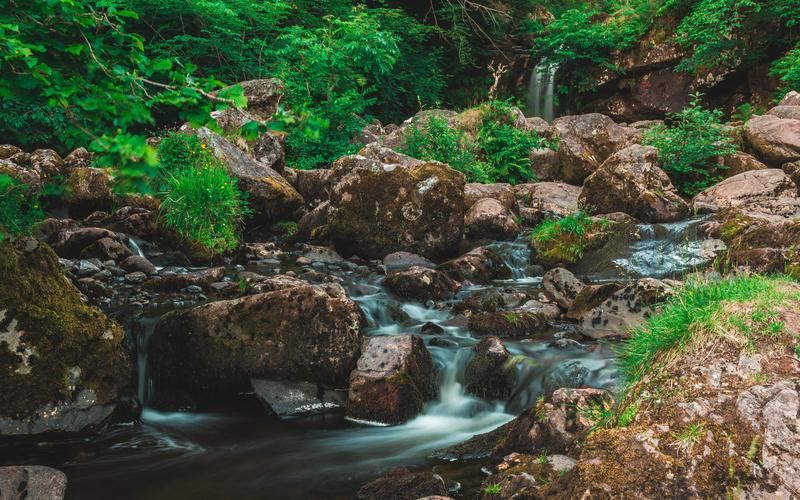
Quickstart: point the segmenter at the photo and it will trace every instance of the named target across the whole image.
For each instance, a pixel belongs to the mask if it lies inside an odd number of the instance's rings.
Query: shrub
[[[238,243],[238,232],[243,219],[248,212],[243,196],[225,168],[197,137],[174,134],[164,139],[159,148],[160,166],[159,185],[162,198],[161,217],[165,226],[174,230],[181,236],[213,253],[221,253],[235,248]]]
[[[0,175],[0,241],[4,240],[7,235],[13,235],[28,234],[34,224],[44,217],[39,205],[38,195],[30,194],[30,186],[21,183],[15,179],[5,175]]]
[[[477,160],[473,152],[475,146],[465,132],[450,126],[445,118],[438,116],[430,116],[421,126],[414,123],[409,125],[404,135],[405,147],[400,151],[417,159],[440,161],[465,174],[469,182],[491,182],[484,165]]]
[[[462,123],[457,127],[451,127],[443,117],[431,116],[421,125],[411,124],[404,135],[405,146],[402,152],[418,159],[440,161],[465,174],[470,182],[492,183],[499,182],[518,183],[533,179],[529,153],[536,148],[553,146],[534,132],[515,128],[511,104],[504,101],[492,101],[461,113]]]
[[[658,149],[662,167],[680,192],[685,195],[692,196],[722,179],[717,173],[721,167],[715,161],[718,157],[734,153],[737,149],[720,123],[721,110],[709,110],[702,107],[700,94],[693,94],[691,104],[680,112],[669,116],[671,124],[668,126],[659,124],[652,127],[645,133],[643,143],[654,146]]]
[[[534,149],[551,146],[535,132],[520,130],[513,125],[514,117],[511,104],[504,101],[492,101],[481,108],[481,126],[477,135],[476,146],[480,151],[487,166],[486,170],[492,182],[507,182],[513,184],[527,181],[534,178],[531,168],[530,153]]]
[[[589,217],[585,212],[577,212],[561,219],[549,219],[536,226],[531,235],[531,239],[541,261],[553,265],[564,265],[573,264],[582,258],[585,251],[605,238],[605,231],[613,224],[609,220]]]

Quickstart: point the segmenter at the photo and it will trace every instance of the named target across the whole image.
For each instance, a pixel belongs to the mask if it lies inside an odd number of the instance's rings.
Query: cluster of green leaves
[[[0,134],[16,144],[38,146],[41,140],[63,153],[71,148],[90,144],[90,148],[99,153],[98,165],[117,167],[117,178],[139,189],[147,184],[146,177],[154,173],[156,154],[140,132],[145,128],[155,126],[159,118],[168,115],[184,121],[207,122],[212,108],[245,104],[240,89],[234,88],[217,96],[210,93],[222,85],[215,78],[197,78],[194,66],[171,57],[150,57],[145,47],[144,38],[129,29],[139,16],[122,0],[98,0],[36,1],[21,5],[15,0],[0,0],[0,98],[4,102],[3,110],[31,110],[14,117],[6,115],[0,122]]]
[[[476,142],[492,182],[508,182],[512,184],[518,184],[534,178],[531,168],[530,154],[533,149],[553,146],[535,132],[517,128],[514,123],[516,117],[513,113],[511,104],[506,101],[491,101],[481,107],[481,126],[478,132]]]
[[[531,239],[539,252],[539,258],[548,262],[571,264],[581,259],[591,241],[591,234],[604,231],[611,227],[611,221],[600,218],[593,218],[583,211],[578,211],[563,218],[557,219],[547,219],[538,225],[531,234]]]
[[[466,112],[477,112],[479,122],[472,134],[460,126],[451,126],[444,117],[433,115],[408,126],[403,138],[405,145],[402,152],[418,159],[440,161],[465,174],[470,182],[492,183],[497,182],[519,183],[533,179],[530,160],[530,154],[533,149],[554,146],[535,132],[518,129],[514,123],[515,117],[510,103],[505,101],[491,101]]]
[[[248,0],[217,0],[198,2],[194,0],[133,0],[132,4],[141,15],[140,31],[145,34],[151,51],[163,57],[176,56],[197,66],[201,74],[231,81],[276,77],[284,81],[286,100],[295,113],[312,116],[325,125],[318,134],[307,134],[298,126],[286,127],[287,162],[298,169],[325,166],[335,159],[356,149],[349,141],[375,115],[384,120],[400,120],[414,112],[420,104],[433,106],[441,97],[445,74],[440,69],[440,51],[429,43],[438,29],[419,22],[398,9],[367,7],[359,2],[340,0],[314,0],[255,2]]]
[[[680,112],[669,116],[669,125],[655,125],[645,132],[643,143],[658,148],[661,165],[679,191],[685,195],[692,196],[717,182],[722,178],[719,174],[721,167],[716,161],[718,157],[734,153],[737,149],[721,122],[722,111],[712,110],[702,107],[700,94],[694,94],[689,106]]]
[[[800,90],[800,45],[798,45],[781,58],[775,61],[771,67],[770,74],[780,79],[782,83],[782,89],[778,97],[781,98],[789,91],[794,90]]]
[[[485,169],[485,165],[477,160],[473,151],[475,147],[472,141],[464,131],[450,126],[447,120],[443,117],[434,115],[426,118],[422,124],[413,123],[409,125],[403,137],[405,145],[402,149],[403,153],[418,159],[440,161],[465,174],[470,182],[490,182],[489,176]]]
[[[249,213],[243,195],[239,190],[234,179],[229,176],[226,169],[199,138],[183,134],[171,134],[163,139],[158,150],[160,160],[158,180],[162,200],[160,216],[165,226],[174,230],[183,237],[212,253],[220,253],[237,248],[240,227],[245,216]]]
[[[33,193],[30,186],[22,183],[13,178],[6,175],[0,175],[0,242],[8,235],[15,235],[28,234],[35,223],[42,219],[43,215],[39,205],[39,198],[37,193]]]

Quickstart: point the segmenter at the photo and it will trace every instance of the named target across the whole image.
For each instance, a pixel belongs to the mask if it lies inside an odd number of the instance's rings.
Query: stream
[[[68,499],[190,499],[211,498],[266,499],[351,498],[361,485],[396,466],[426,466],[461,484],[453,496],[470,496],[479,485],[481,464],[442,463],[428,458],[435,450],[458,443],[506,423],[546,392],[564,386],[587,386],[613,390],[620,383],[612,346],[582,338],[570,324],[556,325],[546,332],[521,339],[504,340],[511,354],[526,358],[518,367],[517,387],[508,401],[487,401],[465,394],[462,372],[478,339],[467,330],[450,324],[453,314],[449,308],[430,309],[417,302],[399,300],[381,287],[382,275],[374,271],[365,277],[346,266],[326,265],[324,272],[338,276],[348,293],[361,307],[369,323],[364,335],[390,335],[419,332],[421,326],[429,322],[443,327],[432,346],[433,335],[421,334],[441,373],[438,399],[428,402],[420,415],[403,425],[387,427],[346,420],[342,413],[278,420],[269,418],[255,397],[248,394],[204,413],[162,413],[146,407],[150,384],[147,375],[146,340],[158,318],[143,319],[137,341],[139,398],[146,403],[140,423],[113,426],[97,436],[2,449],[2,462],[47,464],[62,469],[69,477]],[[647,276],[660,277],[678,276],[699,264],[701,243],[696,238],[697,219],[670,225],[642,226],[638,240],[618,242],[604,254],[595,255],[578,274],[597,280]],[[512,278],[484,286],[464,287],[455,300],[493,288],[503,291],[540,291],[541,271],[529,265],[530,252],[521,237],[518,241],[492,244],[513,271]],[[253,269],[264,274],[276,273],[276,267]]]

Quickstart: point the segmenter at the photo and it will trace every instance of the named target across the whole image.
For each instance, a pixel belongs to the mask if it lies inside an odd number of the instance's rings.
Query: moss
[[[83,302],[78,292],[62,273],[56,256],[50,248],[40,245],[31,251],[21,251],[9,242],[0,245],[0,310],[5,311],[4,331],[9,328],[12,321],[16,321],[16,330],[22,332],[21,341],[36,353],[28,359],[31,371],[21,370],[24,359],[20,354],[8,352],[8,344],[0,344],[0,415],[18,416],[27,414],[50,402],[68,400],[72,395],[72,389],[68,384],[68,369],[76,366],[80,368],[79,387],[94,390],[100,403],[111,401],[130,380],[131,364],[121,345],[123,337],[122,329],[98,310]]]

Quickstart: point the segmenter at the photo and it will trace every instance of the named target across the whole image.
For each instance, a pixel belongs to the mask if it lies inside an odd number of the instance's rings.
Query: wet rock
[[[765,169],[745,172],[724,180],[700,193],[693,199],[692,204],[694,210],[698,212],[713,212],[730,208],[741,208],[751,212],[757,212],[774,215],[791,216],[800,212],[800,200],[797,187],[788,175],[780,169]]]
[[[309,245],[305,249],[303,256],[306,259],[311,263],[318,263],[330,265],[342,265],[346,263],[345,259],[340,256],[336,251],[331,248],[319,246]]]
[[[482,339],[473,349],[473,356],[465,369],[465,383],[467,392],[485,399],[506,399],[512,392],[516,377],[516,367],[511,361],[511,355],[499,338],[491,336]]]
[[[499,201],[492,198],[484,198],[477,201],[466,213],[464,225],[465,236],[473,240],[487,239],[492,240],[512,240],[520,230],[519,226],[510,210]]]
[[[359,500],[417,500],[423,497],[438,496],[447,496],[448,492],[444,479],[440,476],[431,472],[415,471],[404,468],[398,468],[361,487],[355,496]]]
[[[726,177],[731,177],[748,171],[757,170],[763,170],[769,167],[749,154],[741,151],[737,151],[732,154],[723,156],[716,159],[722,173]]]
[[[440,301],[450,298],[460,289],[460,285],[443,272],[425,267],[411,267],[411,268],[393,273],[387,276],[384,282],[388,289],[398,296],[404,298],[417,300],[424,303],[429,300]]]
[[[529,300],[522,305],[520,309],[529,312],[542,315],[549,320],[553,320],[558,319],[561,315],[561,310],[557,304],[549,302],[544,302],[537,300]]]
[[[654,310],[654,306],[664,301],[674,294],[674,288],[666,282],[650,278],[643,278],[630,285],[612,283],[597,285],[588,285],[580,291],[567,312],[567,317],[580,322],[580,332],[591,338],[598,339],[609,337],[627,337],[630,329],[640,325]]]
[[[572,303],[580,292],[585,288],[585,284],[578,279],[569,271],[563,268],[554,268],[546,273],[543,278],[543,287],[553,298],[559,306],[565,309],[569,309]]]
[[[444,328],[435,323],[429,322],[425,322],[420,328],[420,333],[428,335],[440,335],[444,333]]]
[[[361,312],[357,305],[346,296],[341,288],[327,290],[321,286],[305,284],[230,300],[211,302],[188,310],[168,313],[158,323],[149,348],[149,358],[156,389],[153,403],[156,407],[169,408],[205,403],[248,389],[251,377],[291,381],[310,381],[343,387],[357,360],[361,341]]]
[[[434,162],[409,167],[378,163],[364,169],[353,164],[364,158],[355,156],[339,159],[334,165],[334,176],[339,171],[344,174],[332,189],[327,230],[336,247],[344,255],[356,254],[365,258],[381,258],[392,252],[405,251],[419,254],[427,258],[439,258],[453,253],[461,240],[464,224],[464,175],[442,164]]]
[[[580,388],[585,386],[590,374],[589,368],[580,360],[567,360],[559,363],[546,373],[542,380],[542,387],[545,394],[550,394],[557,390],[562,388],[575,389]]]
[[[501,462],[495,467],[493,472],[483,483],[484,494],[481,498],[485,500],[496,498],[545,498],[549,486],[556,481],[566,472],[572,469],[575,464],[574,460],[563,455],[540,455],[512,453],[502,458]],[[498,493],[486,493],[489,486],[499,489]]]
[[[147,275],[143,272],[138,271],[125,274],[124,278],[126,282],[133,284],[140,284],[147,280]],[[202,289],[199,290],[202,291]]]
[[[276,171],[264,163],[257,161],[249,156],[223,137],[206,128],[202,128],[193,132],[200,138],[209,145],[213,153],[227,168],[231,176],[237,179],[240,188],[248,194],[248,202],[250,207],[254,212],[253,218],[260,225],[269,226],[282,220],[292,219],[296,211],[303,206],[304,202],[301,195]]]
[[[497,200],[508,210],[516,210],[516,200],[513,187],[509,184],[503,183],[484,184],[480,183],[467,183],[464,190],[465,196],[465,206],[469,209],[480,200],[486,198]]]
[[[542,331],[549,327],[549,321],[544,315],[523,310],[515,310],[502,312],[485,312],[472,315],[469,319],[469,329],[475,334],[481,336],[491,335],[502,337],[518,337],[529,336]]]
[[[589,419],[587,410],[591,407],[610,408],[613,400],[607,391],[596,389],[582,388],[584,389],[558,389],[546,400],[540,401],[535,407],[525,410],[517,417],[503,426],[484,434],[477,435],[462,443],[434,452],[434,457],[450,460],[470,460],[490,458],[498,460],[511,453],[538,454],[543,450],[553,453],[576,456],[582,442],[593,428],[593,422]]]
[[[783,118],[770,114],[755,116],[746,123],[744,129],[744,138],[760,160],[770,165],[778,166],[784,163],[800,160],[800,119],[788,118]]]
[[[128,247],[120,240],[118,236],[114,236],[101,238],[81,250],[79,256],[84,259],[88,259],[97,258],[104,261],[109,260],[114,261],[127,258],[133,254]]]
[[[120,267],[129,272],[141,272],[148,276],[152,275],[156,273],[156,267],[145,257],[137,255],[133,255],[128,257],[120,262]]]
[[[14,466],[0,467],[0,497],[4,500],[21,500],[25,499],[36,500],[63,500],[67,487],[67,477],[63,472],[49,467],[36,465],[25,465],[23,466]]]
[[[383,258],[383,263],[386,268],[387,272],[392,272],[407,269],[413,267],[420,267],[435,268],[436,264],[425,258],[409,252],[394,252]]]
[[[560,138],[558,149],[561,167],[560,178],[568,183],[579,185],[601,165],[612,154],[635,142],[641,136],[639,131],[618,125],[609,117],[595,113],[560,117],[553,122],[553,127]]]
[[[686,218],[689,213],[689,207],[678,194],[665,172],[658,167],[658,152],[655,148],[648,146],[633,145],[615,153],[605,161],[599,169],[586,179],[578,201],[581,205],[589,208],[592,213],[624,212],[644,222],[671,222]]]
[[[132,365],[124,348],[122,329],[98,310],[86,305],[78,291],[63,275],[57,258],[50,248],[29,239],[14,245],[8,242],[0,245],[0,357],[3,361],[0,365],[0,435],[29,435],[50,432],[72,433],[98,429],[108,422],[119,402],[129,388],[132,374]]]
[[[487,283],[493,280],[500,279],[506,279],[511,277],[511,271],[498,253],[486,247],[479,247],[460,257],[444,263],[439,266],[439,270],[443,271],[456,280],[461,281],[469,281],[475,283]]]
[[[426,401],[435,396],[435,373],[433,361],[421,338],[411,335],[365,338],[356,369],[350,375],[349,393],[347,405],[347,416],[354,419],[391,424],[398,424],[409,420],[418,414]]]
[[[535,226],[548,218],[562,218],[578,211],[578,199],[581,191],[579,187],[557,182],[540,182],[536,183],[522,184],[515,187],[515,194],[520,207],[520,214],[525,224],[529,226]]]
[[[159,280],[154,280],[148,281],[146,286],[153,289],[170,292],[175,292],[193,285],[201,287],[203,290],[207,290],[211,283],[221,281],[225,275],[225,267],[216,267],[199,270],[188,273],[179,273],[171,272],[167,269],[162,270]]]
[[[293,417],[317,414],[343,409],[346,398],[344,391],[326,390],[314,383],[301,381],[296,382],[277,381],[253,378],[251,382],[253,391],[269,413],[281,417]]]
[[[78,258],[83,250],[93,245],[98,241],[102,239],[113,239],[117,238],[116,234],[104,228],[90,227],[70,229],[59,232],[51,241],[53,248],[59,256],[67,258]]]

